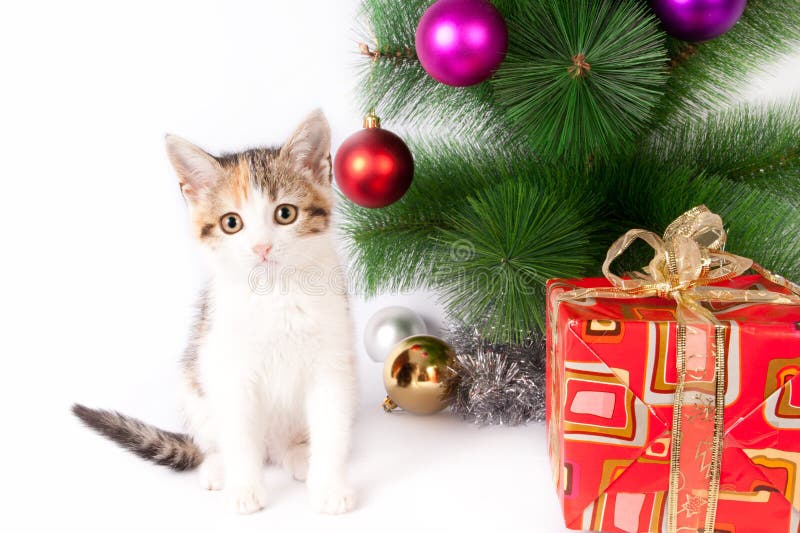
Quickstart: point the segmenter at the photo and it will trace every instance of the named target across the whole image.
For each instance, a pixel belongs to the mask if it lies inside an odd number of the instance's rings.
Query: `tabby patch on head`
[[[258,148],[215,157],[182,138],[172,135],[166,137],[167,153],[179,179],[181,190],[189,205],[195,234],[202,244],[227,263],[239,263],[248,268],[261,263],[298,266],[312,262],[313,246],[309,246],[309,239],[328,233],[333,205],[331,162],[330,158],[331,136],[328,123],[321,111],[315,111],[304,120],[281,148]]]

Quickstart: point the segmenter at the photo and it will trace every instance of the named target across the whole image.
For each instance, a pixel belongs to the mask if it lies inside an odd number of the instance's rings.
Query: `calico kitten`
[[[216,158],[177,136],[167,135],[166,148],[188,205],[195,234],[210,265],[211,279],[198,307],[198,318],[182,362],[182,383],[188,434],[169,433],[118,413],[75,405],[73,411],[84,423],[139,456],[180,471],[200,467],[202,486],[213,491],[223,487],[232,509],[247,514],[263,508],[267,499],[262,478],[265,460],[285,465],[297,480],[306,480],[313,508],[325,513],[344,513],[354,506],[354,497],[344,478],[356,394],[351,321],[330,223],[334,199],[331,183],[330,128],[322,112],[311,113],[281,149],[253,149]]]

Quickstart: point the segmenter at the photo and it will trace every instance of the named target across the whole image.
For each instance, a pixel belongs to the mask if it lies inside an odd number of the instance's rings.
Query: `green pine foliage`
[[[661,124],[690,119],[710,108],[724,106],[731,95],[746,87],[752,76],[762,72],[783,55],[796,50],[800,37],[800,2],[796,0],[750,0],[740,20],[730,31],[714,40],[699,44],[672,42],[673,56],[667,94],[659,108],[658,118]]]
[[[415,157],[415,181],[403,199],[387,208],[370,210],[342,201],[343,229],[351,249],[356,287],[370,295],[426,287],[436,290],[452,314],[477,327],[493,341],[520,341],[528,331],[543,327],[543,284],[547,278],[598,275],[606,250],[617,237],[633,227],[662,232],[675,217],[701,202],[722,216],[729,234],[728,251],[747,256],[791,279],[800,279],[800,98],[768,105],[727,105],[746,79],[800,44],[800,0],[751,0],[741,21],[729,33],[707,43],[687,43],[662,37],[642,0],[499,0],[495,2],[509,23],[511,48],[508,58],[492,81],[468,88],[449,88],[425,75],[413,50],[415,26],[430,0],[364,0],[369,47],[380,52],[377,58],[363,57],[362,102],[366,111],[375,102],[389,130],[402,126],[417,131],[410,145]],[[639,244],[615,266],[619,272],[642,268],[652,252]],[[572,57],[579,49],[591,67],[578,79],[571,77]]]
[[[693,206],[703,204],[722,217],[729,236],[727,250],[738,255],[743,255],[791,279],[800,279],[800,197],[776,195],[762,188],[731,180],[719,175],[708,174],[688,164],[674,160],[667,166],[661,161],[639,154],[632,159],[598,167],[592,172],[595,189],[605,197],[606,218],[614,229],[608,236],[607,245],[629,228],[645,228],[661,234],[674,219]],[[619,265],[619,272],[642,268],[653,254],[647,248],[638,255],[634,253]]]
[[[656,20],[644,3],[632,0],[598,2],[594,0],[544,0],[524,4],[525,8],[508,23],[511,38],[508,54],[493,81],[498,105],[502,107],[517,129],[537,152],[545,156],[582,162],[591,156],[604,159],[628,151],[661,97],[666,80],[664,34],[658,29]]]
[[[702,119],[692,119],[680,122],[666,124],[649,136],[643,144],[643,150],[667,165],[673,161],[690,161],[707,172],[723,176],[770,190],[777,194],[800,198],[800,95],[786,102],[775,103],[768,105],[739,105],[729,109],[714,111]]]
[[[378,53],[377,58],[364,56],[359,66],[362,90],[359,95],[359,105],[365,113],[374,106],[386,125],[401,123],[407,128],[430,129],[440,127],[454,137],[473,136],[479,131],[485,137],[507,136],[508,124],[503,114],[494,104],[492,85],[486,83],[464,88],[457,88],[444,85],[431,78],[421,67],[414,52],[416,27],[420,17],[431,3],[427,0],[405,0],[401,1],[365,0],[363,7],[364,28],[359,32],[362,44],[368,45],[370,53]],[[510,11],[515,9],[516,2],[510,1],[504,7]]]
[[[462,145],[449,141],[408,142],[415,159],[415,176],[413,184],[401,201],[381,209],[367,209],[346,201],[340,202],[343,216],[342,226],[351,246],[352,266],[359,289],[371,296],[383,291],[405,291],[420,287],[430,287],[433,272],[439,258],[443,253],[435,240],[451,213],[463,210],[468,203],[464,190],[474,191],[492,187],[500,180],[511,176],[495,174],[496,163],[517,165],[519,174],[529,175],[536,165],[529,161],[520,161],[513,157],[514,151],[498,146],[486,149],[489,145]]]
[[[542,169],[537,172],[538,181],[521,177],[479,192],[469,198],[465,211],[450,216],[437,242],[448,252],[438,259],[435,280],[446,303],[456,318],[468,324],[481,323],[491,337],[521,342],[527,335],[533,323],[543,329],[544,301],[541,289],[550,277],[577,277],[590,273],[590,267],[601,250],[598,228],[592,226],[592,214],[598,207],[595,199],[564,194],[570,188],[565,175]],[[554,182],[562,186],[555,190]]]
[[[467,321],[490,317],[485,323],[504,338],[521,339],[544,315],[537,292],[549,277],[586,275],[594,272],[594,260],[603,251],[601,226],[593,226],[595,213],[601,206],[583,177],[564,168],[545,166],[531,158],[517,158],[518,151],[499,144],[456,144],[451,142],[429,143],[411,143],[415,155],[415,182],[402,201],[379,210],[366,209],[343,201],[344,231],[350,236],[352,267],[360,289],[371,295],[384,291],[402,291],[422,287],[438,288],[445,302],[455,315]],[[520,305],[520,301],[536,302],[536,307]],[[464,195],[465,190],[473,191],[474,195]]]

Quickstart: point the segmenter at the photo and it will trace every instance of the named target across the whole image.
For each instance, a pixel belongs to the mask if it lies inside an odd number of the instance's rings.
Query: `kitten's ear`
[[[197,201],[202,194],[214,188],[223,177],[224,172],[218,161],[212,156],[188,141],[177,136],[168,134],[165,139],[167,153],[179,179],[181,190],[185,198],[191,202]]]
[[[281,155],[289,159],[294,167],[298,172],[307,176],[316,183],[323,185],[330,185],[332,176],[330,153],[331,149],[331,133],[329,124],[321,110],[315,110],[302,122],[281,149]]]

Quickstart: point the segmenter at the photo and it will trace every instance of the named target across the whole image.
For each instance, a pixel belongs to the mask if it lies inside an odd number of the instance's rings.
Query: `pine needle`
[[[413,50],[415,25],[431,0],[364,0],[369,27],[364,38],[378,58],[362,55],[362,104],[366,109],[375,103],[389,123],[420,129],[419,139],[409,143],[415,158],[415,181],[402,200],[384,209],[364,209],[344,200],[340,205],[357,289],[369,295],[427,287],[438,291],[451,314],[477,326],[491,340],[517,342],[544,323],[544,279],[598,274],[607,247],[629,228],[644,228],[661,233],[674,218],[695,205],[704,204],[724,218],[729,235],[728,248],[794,280],[800,277],[800,97],[786,104],[727,108],[729,96],[753,73],[800,42],[800,0],[751,0],[742,19],[728,34],[703,44],[664,40],[643,0],[495,0],[509,25],[512,48],[495,80],[468,88],[451,88],[435,82],[422,69]],[[653,251],[640,247],[623,256],[618,271],[637,269],[648,262]],[[373,84],[368,73],[374,60]]]
[[[657,118],[659,123],[681,123],[711,109],[727,107],[733,95],[741,92],[755,75],[763,73],[770,64],[796,49],[800,41],[800,2],[796,0],[749,0],[742,17],[734,27],[723,35],[705,43],[689,45],[680,43],[673,45],[678,54],[674,59],[667,92],[660,106]],[[683,57],[679,54],[687,50],[688,45],[692,52]]]
[[[521,13],[509,23],[511,37],[508,55],[493,81],[497,102],[539,155],[548,160],[564,158],[573,163],[585,163],[590,157],[607,158],[628,151],[637,135],[650,118],[666,83],[664,36],[658,29],[656,20],[643,3],[633,0],[573,0],[569,2],[558,0],[543,0],[527,3]]]
[[[796,201],[792,198],[783,197],[747,183],[734,182],[723,177],[705,174],[672,159],[669,167],[657,159],[649,160],[640,156],[637,160],[620,161],[615,164],[596,168],[592,175],[597,190],[606,197],[605,205],[613,233],[608,236],[607,246],[618,236],[632,228],[645,228],[661,234],[669,223],[691,207],[704,204],[723,217],[729,236],[727,249],[735,254],[749,257],[768,268],[776,271],[791,279],[800,279],[800,218]],[[648,248],[639,255],[633,254],[620,264],[620,271],[641,268],[643,261],[651,252]]]
[[[693,119],[677,124],[668,125],[655,131],[643,142],[643,151],[666,164],[676,161],[691,162],[696,168],[738,181],[749,183],[777,194],[794,198],[800,210],[800,95],[786,102],[756,105],[752,104],[741,104],[731,109],[713,112],[703,119]]]
[[[433,3],[428,0],[365,0],[363,7],[366,23],[360,33],[360,38],[375,56],[362,56],[359,65],[360,84],[359,105],[365,112],[374,106],[386,124],[399,121],[408,129],[428,132],[432,129],[441,129],[453,137],[478,135],[485,138],[509,137],[507,119],[494,104],[493,89],[488,82],[469,87],[452,87],[439,83],[427,74],[416,57],[415,44],[416,27],[423,13]],[[500,11],[516,9],[516,2],[506,2]]]
[[[602,252],[600,243],[595,237],[599,228],[593,224],[592,214],[599,207],[589,198],[581,194],[571,196],[563,193],[565,181],[551,171],[546,185],[528,180],[524,176],[480,192],[469,198],[469,208],[450,216],[448,222],[451,229],[443,230],[437,241],[452,253],[439,257],[435,280],[446,304],[456,318],[470,324],[481,323],[482,333],[489,339],[519,341],[531,330],[542,326],[544,303],[542,290],[547,279],[554,277],[579,277],[588,273],[587,265],[592,265]]]

